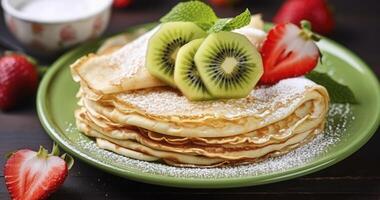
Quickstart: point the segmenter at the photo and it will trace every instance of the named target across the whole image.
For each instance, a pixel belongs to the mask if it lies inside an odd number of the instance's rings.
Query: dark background
[[[155,198],[176,199],[188,199],[192,198],[203,199],[327,199],[380,199],[380,138],[379,129],[372,139],[356,153],[338,164],[316,173],[299,178],[274,184],[242,188],[213,190],[209,189],[184,189],[164,187],[140,183],[117,177],[103,172],[77,160],[65,183],[50,199],[151,199]],[[379,77],[380,71],[379,41],[380,37],[380,2],[375,0],[329,0],[336,13],[337,29],[330,37],[347,47],[360,56],[375,72]],[[39,145],[51,147],[52,142],[39,123],[35,110],[34,101],[15,111],[0,114],[0,167],[4,166],[6,153],[21,148],[29,148],[37,150]],[[134,25],[155,21],[168,11],[177,1],[171,1],[145,0],[141,1],[137,0],[138,4],[123,10],[115,10],[112,16],[111,22],[106,35],[111,35],[122,31]],[[264,14],[264,19],[269,21],[283,1],[275,0],[245,0],[242,4],[234,7],[215,9],[220,16],[234,16],[248,6],[253,13],[260,12]],[[10,44],[15,48],[19,48],[18,44],[7,32],[2,18],[0,18],[0,39]],[[0,199],[9,199],[8,193],[4,181],[3,169],[0,173]],[[50,63],[45,58],[41,62]],[[6,49],[0,47],[0,52]]]

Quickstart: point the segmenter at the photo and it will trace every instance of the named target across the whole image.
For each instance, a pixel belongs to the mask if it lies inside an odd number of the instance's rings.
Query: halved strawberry
[[[66,163],[64,159],[55,155],[59,152],[57,146],[54,146],[53,150],[53,154],[48,154],[48,151],[42,147],[36,152],[31,150],[25,149],[20,150],[12,154],[6,163],[4,171],[6,185],[12,199],[17,200],[36,200],[45,199],[61,185],[62,185],[68,173],[68,168],[71,167],[71,162]]]
[[[283,79],[293,77],[304,75],[314,69],[316,66],[320,57],[320,53],[318,48],[314,41],[320,39],[310,31],[310,24],[307,22],[302,22],[302,29],[295,25],[290,23],[283,24],[279,24],[270,30],[266,39],[263,44],[261,51],[264,67],[264,73],[259,83],[266,84],[273,84]]]

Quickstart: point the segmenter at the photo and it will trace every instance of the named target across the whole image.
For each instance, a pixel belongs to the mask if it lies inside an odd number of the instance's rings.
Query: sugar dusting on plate
[[[332,147],[338,143],[346,132],[347,127],[354,118],[349,104],[332,104],[329,111],[326,128],[323,134],[320,134],[310,142],[284,155],[278,157],[270,158],[258,163],[246,165],[207,169],[197,168],[188,168],[174,167],[159,163],[149,162],[132,159],[98,148],[95,143],[91,139],[78,138],[76,142],[83,152],[88,152],[102,159],[104,163],[115,165],[118,167],[128,169],[132,169],[147,173],[172,177],[191,178],[224,178],[241,177],[261,175],[284,171],[294,168],[300,167],[314,160],[320,156],[323,156]]]

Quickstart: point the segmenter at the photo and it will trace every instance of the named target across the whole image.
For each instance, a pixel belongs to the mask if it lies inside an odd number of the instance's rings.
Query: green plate
[[[192,177],[186,176],[186,170],[192,173],[203,173],[201,169],[177,169],[159,164],[152,164],[141,161],[125,158],[98,148],[91,139],[83,135],[76,129],[73,113],[77,105],[75,95],[79,86],[71,79],[69,65],[82,56],[91,52],[95,52],[102,41],[84,45],[64,55],[56,61],[44,77],[39,88],[37,99],[37,108],[40,121],[51,138],[55,141],[67,152],[91,165],[113,174],[138,181],[155,184],[178,187],[201,188],[218,188],[248,186],[272,183],[297,177],[317,171],[332,165],[354,153],[369,140],[378,127],[380,120],[380,89],[378,80],[365,63],[354,54],[340,45],[328,39],[322,39],[318,44],[327,59],[328,67],[320,70],[326,70],[337,80],[349,86],[353,91],[360,104],[351,106],[352,120],[349,125],[339,129],[344,132],[338,135],[339,139],[334,145],[330,145],[324,152],[302,164],[282,170],[258,173],[242,176],[226,175],[219,177]],[[155,170],[147,170],[147,165],[164,169],[159,173]],[[176,170],[182,172],[173,175]],[[168,168],[168,173],[164,172]],[[256,168],[246,168],[252,170]]]

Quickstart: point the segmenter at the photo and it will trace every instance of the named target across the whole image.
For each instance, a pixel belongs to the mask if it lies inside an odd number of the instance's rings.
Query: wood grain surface
[[[54,194],[49,198],[66,200],[87,199],[183,199],[272,199],[380,199],[380,131],[378,130],[374,137],[356,153],[339,163],[322,171],[303,177],[278,183],[260,186],[231,189],[216,190],[212,189],[184,189],[156,186],[132,181],[111,175],[101,171],[77,160],[64,185]],[[375,0],[329,0],[336,13],[337,29],[330,37],[357,53],[375,72],[379,77],[380,71],[379,41],[380,37],[380,2]],[[5,161],[5,153],[22,148],[38,149],[39,145],[51,147],[52,142],[41,126],[35,111],[35,102],[31,102],[14,111],[0,114],[0,199],[10,199],[4,181],[3,168]],[[122,31],[134,25],[155,21],[169,10],[177,1],[144,0],[144,2],[124,10],[114,11],[111,22],[106,35],[111,35]],[[262,12],[266,21],[270,21],[282,1],[276,0],[245,0],[242,5],[231,8],[220,8],[216,11],[222,16],[231,16],[242,11],[244,7],[249,7],[252,12]],[[8,34],[1,17],[0,22],[0,41],[6,41],[14,47],[20,48],[18,43]],[[45,63],[50,63],[53,58],[40,60]],[[0,46],[1,52],[7,49]]]

